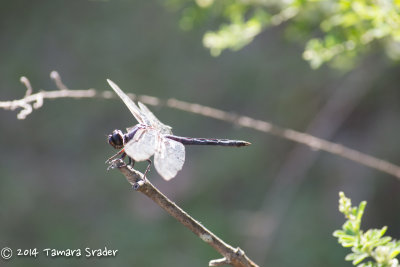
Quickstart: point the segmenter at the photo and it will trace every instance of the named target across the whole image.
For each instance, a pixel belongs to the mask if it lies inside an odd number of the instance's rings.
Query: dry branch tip
[[[26,91],[24,99],[25,97],[26,99],[26,97],[31,95],[33,91],[33,89],[28,78],[24,76],[21,76],[20,81],[25,86],[27,90]]]
[[[209,266],[216,266],[229,265],[229,264],[228,260],[224,257],[225,258],[211,260],[209,263]]]
[[[61,77],[57,71],[53,70],[50,74],[50,78],[54,81],[56,85],[59,90],[68,90],[67,86],[62,82]]]

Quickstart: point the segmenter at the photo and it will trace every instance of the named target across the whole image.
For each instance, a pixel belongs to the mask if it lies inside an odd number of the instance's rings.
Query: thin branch
[[[245,116],[239,116],[235,114],[197,104],[193,104],[173,99],[169,99],[166,106],[178,109],[229,122],[234,123],[240,126],[250,128],[267,133],[305,145],[316,151],[321,150],[343,157],[361,164],[394,176],[400,179],[400,166],[393,164],[389,162],[366,154],[339,144],[335,143],[304,133],[290,129],[277,126],[265,121],[258,120]]]
[[[53,71],[50,76],[55,82],[59,90],[53,91],[41,91],[32,95],[33,90],[31,85],[29,81],[25,76],[21,77],[20,81],[24,84],[27,89],[26,93],[24,98],[18,100],[8,101],[0,101],[0,108],[8,110],[14,110],[20,108],[22,108],[17,115],[17,119],[25,119],[28,115],[32,113],[33,109],[37,109],[43,106],[44,99],[69,98],[92,98],[96,96],[96,89],[78,90],[70,90],[62,83],[60,78],[57,72]]]
[[[27,89],[27,90],[24,97],[25,98],[30,95],[32,94],[33,90],[31,85],[29,79],[24,76],[23,75],[20,79],[20,82],[24,84]]]
[[[241,248],[235,248],[226,243],[206,228],[199,222],[194,219],[188,214],[163,194],[147,179],[143,179],[143,174],[126,165],[121,159],[112,164],[118,168],[135,190],[142,193],[154,201],[158,205],[167,212],[179,222],[189,229],[201,239],[212,247],[224,257],[223,260],[211,260],[208,266],[218,266],[214,264],[219,263],[220,266],[223,263],[231,265],[235,267],[258,267],[255,263],[247,257]]]
[[[33,109],[37,109],[43,106],[44,99],[70,98],[74,98],[78,99],[83,98],[100,98],[109,99],[114,97],[114,93],[110,91],[106,91],[98,93],[94,88],[80,90],[76,89],[70,90],[62,81],[60,76],[57,71],[52,71],[50,75],[51,79],[54,81],[56,86],[59,90],[49,91],[39,91],[38,93],[32,94],[33,90],[29,80],[24,75],[20,79],[21,83],[27,88],[24,98],[16,100],[8,101],[0,101],[0,109],[11,110],[21,109],[17,115],[17,119],[25,119],[28,115],[32,113]]]
[[[166,106],[177,109],[232,123],[240,126],[249,128],[274,135],[298,143],[303,144],[314,150],[321,150],[351,160],[380,171],[394,176],[400,180],[400,166],[394,164],[382,159],[377,158],[339,144],[328,141],[311,135],[275,125],[265,121],[259,120],[229,112],[201,105],[182,101],[172,98],[166,100],[162,100],[156,97],[144,95],[127,94],[132,98],[139,100],[146,104],[156,106]],[[49,91],[36,93],[19,100],[0,102],[0,108],[14,110],[18,108],[23,108],[17,115],[18,119],[23,119],[32,112],[32,105],[36,109],[42,106],[44,99],[48,99],[63,98],[67,97],[72,98],[92,98],[96,97],[108,99],[114,97],[112,91],[105,91],[98,94],[95,89],[81,90],[72,90],[61,87],[56,82],[56,86],[61,90],[53,91]]]
[[[59,88],[61,90],[68,90],[67,86],[63,83],[59,74],[57,71],[52,71],[50,74],[50,78],[54,81],[58,89]]]

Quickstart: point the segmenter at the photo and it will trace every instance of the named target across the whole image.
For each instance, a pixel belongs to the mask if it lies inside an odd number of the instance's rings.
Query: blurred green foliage
[[[168,5],[173,8],[182,10],[182,17],[180,23],[182,29],[189,30],[198,25],[206,24],[208,21],[217,20],[218,30],[206,31],[203,37],[203,45],[208,48],[213,56],[218,56],[224,49],[238,50],[250,43],[258,35],[268,27],[284,24],[290,37],[306,41],[303,58],[309,62],[312,68],[317,68],[326,62],[336,67],[348,69],[354,66],[355,58],[368,51],[374,41],[378,41],[389,57],[395,60],[400,59],[400,1],[368,0],[358,0],[354,1],[344,0],[336,1],[332,0],[322,1],[314,0],[310,1],[298,0],[285,1],[247,0],[198,0],[194,1],[182,0],[169,0]]]
[[[351,207],[351,200],[345,196],[343,192],[339,192],[339,211],[344,214],[347,220],[342,227],[342,230],[338,230],[333,233],[334,236],[338,238],[339,243],[344,247],[351,247],[352,253],[348,254],[345,259],[360,267],[382,267],[386,266],[391,267],[396,267],[400,265],[396,257],[400,252],[400,241],[392,240],[392,238],[388,236],[384,236],[387,230],[386,226],[381,229],[370,229],[364,233],[360,228],[362,218],[366,205],[365,201],[361,202],[358,207]],[[362,262],[368,258],[372,259],[373,261]]]

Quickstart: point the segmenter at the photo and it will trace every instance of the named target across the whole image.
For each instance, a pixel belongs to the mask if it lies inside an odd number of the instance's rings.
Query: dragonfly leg
[[[125,150],[124,152],[124,149],[120,150],[119,152],[112,156],[108,159],[107,159],[105,163],[108,164],[108,163],[112,163],[115,159],[117,157],[122,154],[123,155],[119,158],[122,159],[126,156]]]
[[[109,158],[105,163],[109,165],[107,169],[107,170],[112,169],[116,167],[115,162],[118,160],[124,160],[124,159],[127,155],[124,150],[124,148],[117,153]],[[128,156],[129,160],[129,164],[131,164],[131,158],[129,157]],[[121,156],[118,158],[117,158],[120,154]]]
[[[121,160],[122,158],[122,160],[126,157],[126,153],[124,152],[123,152],[120,157]]]
[[[129,165],[133,168],[135,164],[135,160],[133,160],[129,155],[128,158],[128,164],[126,165]],[[123,152],[120,158],[118,159],[124,160],[127,155],[126,152]]]
[[[151,164],[152,166],[152,162],[149,158],[147,161],[149,163],[147,167],[143,176],[143,180],[140,181],[134,184],[133,184],[132,188],[135,190],[139,190],[138,189],[142,184],[143,186],[144,181],[146,181],[146,175],[150,170]],[[134,159],[133,161],[133,165],[135,163]]]
[[[150,170],[151,164],[152,166],[152,162],[149,158],[147,161],[149,163],[145,171],[143,178],[145,180],[146,179],[146,175]]]
[[[129,155],[128,158],[128,164],[126,165],[129,165],[133,168],[135,164],[135,160],[133,160]],[[123,159],[128,155],[124,152],[123,152],[120,158],[121,160],[125,160]]]
[[[133,168],[135,164],[135,160],[134,160],[130,157],[128,155],[128,165],[129,165]]]

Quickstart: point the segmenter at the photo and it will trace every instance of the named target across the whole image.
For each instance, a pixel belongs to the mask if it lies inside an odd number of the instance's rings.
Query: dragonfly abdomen
[[[199,138],[183,137],[172,135],[165,135],[165,137],[179,142],[183,144],[184,145],[207,145],[228,146],[232,146],[236,147],[247,146],[251,144],[251,143],[244,141],[239,140],[219,139],[203,138]]]

